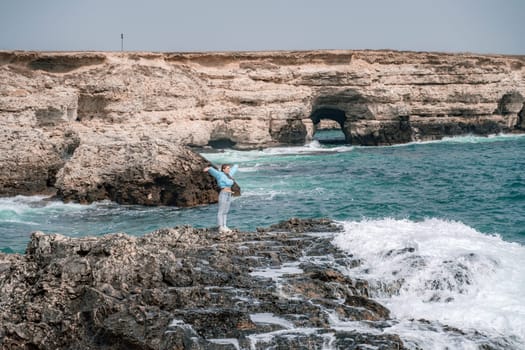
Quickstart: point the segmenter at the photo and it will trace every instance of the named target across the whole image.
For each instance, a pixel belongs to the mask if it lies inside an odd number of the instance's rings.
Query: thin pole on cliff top
[[[121,51],[123,51],[123,47],[124,35],[125,34],[121,33]]]

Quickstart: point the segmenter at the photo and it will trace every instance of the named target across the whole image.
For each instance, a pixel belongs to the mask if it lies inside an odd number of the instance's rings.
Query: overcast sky
[[[228,51],[338,49],[392,49],[396,50],[525,54],[525,0],[281,0],[140,0],[0,0],[0,50],[16,50],[75,51],[79,50],[116,51],[121,50],[121,33],[124,34],[124,51]]]

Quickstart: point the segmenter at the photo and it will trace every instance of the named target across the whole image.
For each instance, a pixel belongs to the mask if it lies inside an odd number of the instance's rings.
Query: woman
[[[208,172],[210,174],[216,179],[217,183],[221,190],[219,194],[218,209],[218,214],[217,216],[219,228],[219,233],[228,233],[232,231],[226,226],[227,222],[227,214],[228,214],[231,202],[232,193],[231,186],[235,183],[232,177],[236,172],[239,166],[235,165],[232,167],[228,164],[223,164],[221,167],[221,172],[212,167],[208,167],[204,168],[204,172]]]

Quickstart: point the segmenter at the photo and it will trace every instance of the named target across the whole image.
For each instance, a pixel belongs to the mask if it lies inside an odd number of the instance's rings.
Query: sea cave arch
[[[329,120],[334,121],[340,131],[338,134],[338,132],[334,133],[332,127],[332,132],[327,139],[321,138],[317,141],[324,143],[340,143],[351,144],[351,136],[347,126],[347,117],[345,112],[341,109],[334,107],[321,107],[314,110],[311,115],[310,118],[313,124],[312,138],[320,131],[324,129],[321,126],[321,120]]]

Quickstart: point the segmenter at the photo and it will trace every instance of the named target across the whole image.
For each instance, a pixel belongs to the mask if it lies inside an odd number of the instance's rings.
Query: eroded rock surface
[[[183,146],[157,140],[155,141],[101,143],[92,145],[88,144],[81,145],[75,152],[73,156],[58,173],[55,185],[58,191],[57,196],[67,201],[88,202],[107,199],[123,204],[160,205],[172,205],[182,207],[187,207],[217,201],[217,192],[214,179],[202,171],[209,163],[204,158]]]
[[[52,193],[57,173],[64,165],[74,152],[80,142],[78,135],[70,130],[63,131],[59,130],[47,131],[37,129],[19,128],[0,129],[0,196],[6,196],[40,194]]]
[[[325,347],[339,349],[360,349],[364,348],[403,349],[403,343],[397,335],[383,332],[390,319],[389,310],[369,298],[368,282],[346,276],[341,270],[359,262],[330,245],[330,234],[313,234],[309,231],[330,232],[336,227],[328,220],[292,220],[280,226],[296,228],[292,232],[277,228],[250,232],[235,232],[229,236],[219,236],[215,230],[186,227],[159,230],[139,238],[120,234],[74,239],[63,236],[34,233],[25,255],[0,254],[0,346],[4,349],[259,349],[277,348],[298,349],[319,349]],[[357,322],[371,331],[346,331],[335,325],[339,322]]]
[[[315,132],[327,121],[341,129],[348,144],[385,145],[467,134],[524,133],[525,57],[518,56],[379,51],[340,51],[192,53],[7,52],[0,52],[0,128],[3,140],[0,144],[3,170],[0,174],[0,195],[28,194],[54,190],[55,175],[68,161],[85,155],[87,149],[104,149],[109,144],[129,143],[129,151],[138,149],[135,145],[148,140],[163,141],[177,145],[203,147],[231,147],[246,149],[286,144],[303,144],[312,140]],[[73,141],[67,136],[59,142],[50,142],[50,135],[77,135]],[[143,194],[119,196],[144,202]],[[129,177],[117,192],[129,192]],[[65,154],[59,149],[78,150],[83,155]],[[91,159],[89,165],[105,164],[105,159]],[[163,204],[162,195],[152,194],[162,200],[148,204]],[[100,194],[114,192],[106,189],[92,196],[98,198]],[[141,149],[130,157],[146,155]],[[137,186],[148,182],[148,178],[137,181]],[[88,169],[96,173],[103,173],[105,169]],[[79,187],[70,191],[80,193],[84,190]],[[92,181],[80,185],[90,187]],[[100,153],[91,152],[91,158]]]
[[[525,90],[525,60],[523,56],[515,56],[386,51],[316,51],[280,52],[183,53],[88,53],[0,52],[0,77],[3,82],[0,92],[0,114],[3,122],[15,121],[20,125],[57,126],[71,122],[83,137],[103,134],[130,138],[134,135],[145,134],[198,146],[205,146],[220,140],[228,140],[238,148],[266,147],[277,144],[304,143],[311,139],[321,119],[335,120],[346,135],[348,142],[356,144],[390,144],[418,140],[426,140],[468,133],[521,132]]]

